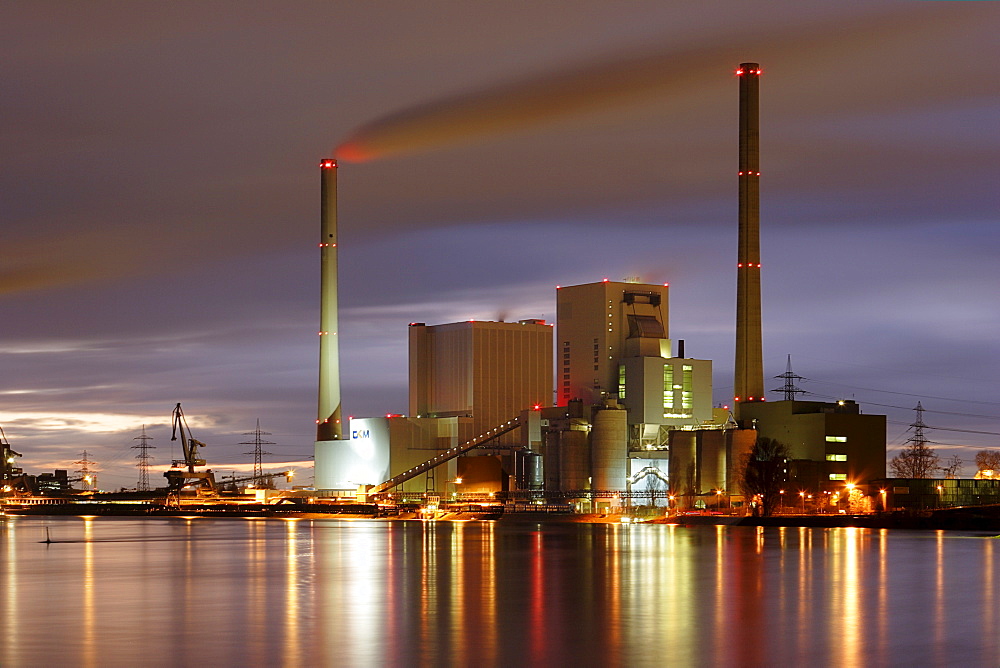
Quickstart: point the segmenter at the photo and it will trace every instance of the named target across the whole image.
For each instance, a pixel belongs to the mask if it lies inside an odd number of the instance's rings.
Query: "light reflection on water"
[[[320,666],[553,665],[1000,665],[995,538],[970,534],[852,529],[701,527],[625,525],[396,522],[357,520],[239,520],[11,517],[0,531],[0,666],[255,665]],[[55,543],[42,545],[47,526]]]

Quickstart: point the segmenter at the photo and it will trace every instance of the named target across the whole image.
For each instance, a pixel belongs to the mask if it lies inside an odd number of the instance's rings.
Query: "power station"
[[[761,316],[759,181],[759,63],[742,63],[738,69],[739,105],[737,299],[733,409],[712,406],[712,361],[687,357],[684,342],[669,338],[669,285],[606,281],[556,288],[556,330],[542,320],[409,325],[409,414],[351,420],[345,431],[341,422],[337,331],[336,162],[322,160],[320,380],[314,486],[331,495],[504,496],[515,501],[571,504],[580,511],[601,511],[637,494],[652,504],[704,505],[706,496],[738,494],[739,467],[760,434],[783,441],[791,451],[789,483],[819,491],[825,486],[878,479],[885,476],[885,417],[864,415],[854,402],[824,403],[789,400],[765,403]]]

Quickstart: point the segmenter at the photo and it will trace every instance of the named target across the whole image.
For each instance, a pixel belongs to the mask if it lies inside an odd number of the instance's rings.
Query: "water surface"
[[[1000,666],[998,543],[994,537],[961,533],[876,530],[571,524],[437,523],[349,520],[58,518],[15,517],[0,528],[0,665],[5,666],[265,666],[736,666],[799,665]]]

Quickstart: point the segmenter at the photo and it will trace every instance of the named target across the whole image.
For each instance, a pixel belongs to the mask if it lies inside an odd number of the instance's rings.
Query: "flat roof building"
[[[809,468],[810,474],[803,473],[801,483],[808,488],[836,488],[848,483],[861,484],[885,477],[886,465],[886,419],[884,415],[862,414],[859,405],[853,401],[825,402],[787,400],[783,401],[747,403],[740,406],[740,416],[744,427],[755,428],[761,437],[771,438],[786,445],[791,452],[792,468],[792,483],[796,482],[795,460],[817,462],[818,466]]]
[[[517,416],[523,410],[552,404],[552,327],[543,320],[528,319],[517,322],[472,321],[431,326],[416,322],[409,326],[409,413],[415,417],[471,417],[474,433],[481,433]],[[516,442],[516,434],[508,440]]]
[[[595,283],[562,287],[557,290],[557,403],[562,406],[572,399],[580,399],[589,405],[600,403],[605,397],[618,395],[620,361],[626,357],[627,340],[633,339],[631,356],[644,355],[665,358],[671,357],[671,345],[668,336],[668,285],[660,285],[603,281]]]

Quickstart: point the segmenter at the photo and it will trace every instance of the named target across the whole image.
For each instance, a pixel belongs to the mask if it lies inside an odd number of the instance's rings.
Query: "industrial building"
[[[673,355],[674,344],[669,337],[668,286],[606,281],[557,288],[557,324],[559,376],[559,405],[565,405],[574,398],[590,405],[614,396],[630,413],[630,442],[634,445],[666,445],[665,427],[697,425],[712,419],[711,361],[684,358],[683,341],[677,342],[678,355]]]
[[[431,326],[416,322],[409,326],[410,416],[351,419],[347,443],[317,448],[317,487],[346,490],[383,482],[516,417],[520,426],[490,441],[486,448],[474,448],[396,485],[397,490],[432,493],[517,491],[542,492],[566,498],[627,491],[660,490],[664,500],[668,489],[668,452],[670,431],[725,427],[727,412],[712,411],[712,362],[672,355],[674,344],[668,337],[667,286],[606,281],[557,289],[557,334],[561,387],[559,406],[551,406],[553,355],[553,328],[538,319],[507,323],[477,321]]]
[[[824,402],[793,400],[786,401],[746,403],[741,408],[741,415],[760,436],[773,439],[786,445],[790,452],[789,484],[796,489],[819,490],[826,488],[841,488],[847,483],[865,482],[886,476],[886,416],[863,414],[855,401]]]
[[[1000,505],[1000,480],[993,479],[917,478],[890,478],[871,481],[869,492],[878,500],[879,510],[891,510],[920,511],[959,506],[967,507]]]
[[[864,415],[854,402],[765,402],[763,381],[760,274],[758,63],[741,63],[739,70],[739,215],[734,412],[712,406],[712,362],[685,356],[684,342],[669,338],[669,285],[605,281],[557,288],[556,334],[542,321],[455,323],[431,326],[413,322],[409,329],[409,416],[352,419],[348,430],[341,429],[336,330],[336,162],[321,161],[323,197],[321,234],[322,270],[320,384],[316,450],[316,488],[340,492],[505,493],[575,502],[581,508],[613,503],[625,494],[644,494],[651,504],[682,493],[693,506],[700,495],[738,494],[740,465],[760,433],[789,445],[792,482],[804,490],[885,476],[885,417]]]
[[[474,321],[428,326],[423,323],[409,324],[409,416],[398,415],[350,420],[347,442],[330,443],[316,449],[316,486],[323,489],[353,490],[359,487],[381,483],[520,415],[525,410],[550,405],[552,392],[552,327],[539,319],[528,319],[513,323]],[[519,488],[517,479],[525,477],[522,428],[499,435],[488,450],[473,449],[397,486],[402,491],[443,494],[456,491],[489,493]]]
[[[409,414],[418,417],[471,417],[471,430],[478,433],[502,423],[526,408],[550,405],[552,393],[552,327],[543,320],[529,319],[511,323],[502,322],[472,321],[427,327],[424,323],[411,323],[409,327]]]

